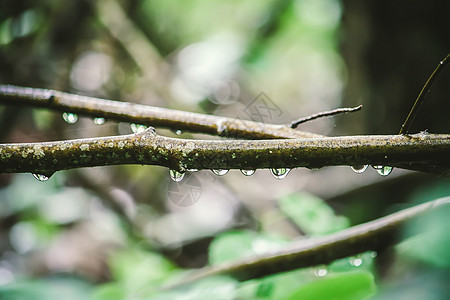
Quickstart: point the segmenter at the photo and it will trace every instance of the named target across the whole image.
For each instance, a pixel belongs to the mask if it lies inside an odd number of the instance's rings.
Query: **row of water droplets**
[[[290,171],[290,169],[286,168],[280,168],[276,169],[271,169],[271,173],[276,179],[280,179],[280,180],[286,177]],[[176,182],[180,182],[184,177],[185,173],[182,173],[172,169],[169,171],[171,179]],[[228,173],[230,171],[227,169],[215,169],[211,170],[214,174],[218,176],[222,176]],[[251,176],[257,171],[253,169],[243,169],[241,170],[240,170],[242,174],[246,176]],[[188,171],[192,172],[199,171],[196,169],[191,169]]]
[[[74,113],[72,113],[64,112],[62,115],[63,120],[67,122],[69,124],[75,124],[78,120],[78,115]],[[105,123],[106,122],[105,118],[99,117],[97,117],[93,119],[94,124],[97,125],[101,125]]]
[[[291,169],[287,168],[274,168],[270,169],[271,173],[275,178],[280,180],[285,178],[289,173]],[[377,166],[371,166],[377,171],[378,175],[387,176],[391,173],[393,168],[388,166],[375,165]],[[175,170],[170,170],[170,175],[173,181],[180,182],[184,177],[184,173],[179,172]],[[364,172],[368,167],[368,165],[360,165],[356,166],[352,166],[351,169],[355,172],[359,174]],[[228,173],[230,171],[227,169],[212,169],[211,171],[218,176],[222,176]],[[257,171],[254,169],[240,169],[241,173],[246,176],[251,176]],[[196,169],[189,169],[188,172],[194,172],[199,171]]]
[[[291,170],[288,168],[278,168],[276,169],[270,169],[271,173],[275,178],[280,180],[285,178]],[[392,171],[392,167],[386,166],[372,166],[380,175],[385,176],[389,175]],[[169,172],[170,176],[173,181],[178,182],[182,181],[185,175],[186,174],[171,169]],[[215,169],[211,170],[216,176],[222,176],[228,173],[230,171],[227,169]],[[368,165],[362,166],[352,166],[352,169],[357,173],[362,173],[367,169]],[[47,180],[51,177],[41,174],[32,174],[37,180],[42,182]],[[241,169],[241,173],[246,176],[251,176],[257,171],[253,169],[247,169],[249,170]],[[192,172],[199,171],[196,169],[191,169],[188,171]]]
[[[372,168],[376,170],[379,175],[383,176],[387,176],[392,172],[393,168],[394,167],[379,165],[373,165]],[[351,168],[354,172],[359,174],[362,173],[367,170],[368,166],[369,165],[354,165],[356,166],[352,166]]]
[[[359,254],[355,256],[349,257],[348,261],[351,266],[356,268],[361,267],[366,263],[370,263],[377,255],[377,252],[372,252],[371,251],[370,256],[366,256],[365,259],[363,254]],[[322,265],[317,267],[314,269],[314,275],[318,277],[322,277],[326,276],[329,272],[328,267],[324,265]]]

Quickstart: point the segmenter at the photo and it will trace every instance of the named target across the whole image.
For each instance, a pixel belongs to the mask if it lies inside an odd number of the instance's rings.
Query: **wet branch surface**
[[[450,135],[420,134],[410,135],[376,136],[327,137],[295,130],[283,125],[275,125],[187,112],[122,102],[75,95],[51,90],[17,87],[8,85],[0,85],[0,103],[19,105],[28,105],[117,120],[230,137],[248,138],[253,140],[188,140],[168,138],[156,135],[152,129],[140,134],[40,143],[8,144],[0,145],[0,172],[31,172],[51,176],[55,171],[75,168],[125,164],[159,165],[183,172],[189,169],[232,169],[291,168],[298,167],[319,168],[324,166],[369,164],[389,166],[421,171],[444,176],[450,176]]]
[[[0,144],[0,172],[8,173],[27,172],[50,175],[56,171],[76,168],[126,164],[158,165],[182,172],[192,169],[251,169],[274,168],[293,168],[297,167],[318,168],[326,166],[371,164],[411,169],[418,168],[428,168],[429,172],[446,176],[450,174],[450,135],[417,134],[413,135],[332,137],[274,140],[191,140],[164,137],[157,135],[152,127],[140,133],[118,136],[60,141],[37,143]]]
[[[277,251],[212,266],[188,273],[185,277],[177,283],[166,287],[167,289],[186,284],[211,276],[222,275],[227,275],[243,281],[297,269],[331,263],[332,261],[368,251],[379,251],[395,244],[406,237],[402,235],[402,228],[409,221],[427,212],[438,209],[450,204],[450,197],[445,197],[412,207],[367,223],[355,226],[327,236],[296,241],[292,244]]]

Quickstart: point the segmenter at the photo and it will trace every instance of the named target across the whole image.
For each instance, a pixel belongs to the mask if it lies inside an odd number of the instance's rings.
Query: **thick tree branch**
[[[152,126],[200,133],[204,133],[226,137],[250,139],[270,139],[293,138],[320,137],[320,135],[291,129],[287,126],[268,124],[244,120],[194,113],[117,101],[108,100],[76,95],[52,90],[28,88],[6,85],[0,85],[0,103],[14,105],[26,105],[47,108],[64,112],[69,112],[94,117],[101,117],[113,120],[138,123]]]
[[[450,135],[417,134],[415,135],[334,137],[272,140],[188,140],[157,136],[152,127],[141,133],[129,135],[61,141],[38,143],[0,144],[0,172],[29,172],[50,175],[56,171],[75,168],[125,164],[159,165],[183,172],[190,169],[247,169],[304,167],[315,168],[326,166],[372,164],[412,169],[426,166],[430,168],[429,172],[442,175],[450,175]]]
[[[393,245],[408,237],[401,234],[401,230],[408,221],[432,210],[439,209],[450,204],[450,197],[442,198],[409,208],[376,220],[346,229],[342,231],[322,237],[300,240],[282,249],[265,254],[229,262],[214,266],[210,266],[187,274],[180,282],[165,288],[171,288],[193,282],[206,277],[220,275],[228,275],[241,280],[247,280],[301,268],[331,263],[335,260],[368,251],[379,251]]]

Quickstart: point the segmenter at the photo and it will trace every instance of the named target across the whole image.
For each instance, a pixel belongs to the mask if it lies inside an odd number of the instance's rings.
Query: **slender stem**
[[[27,105],[47,108],[64,112],[70,112],[95,117],[103,117],[112,120],[130,122],[179,130],[216,135],[227,137],[250,139],[270,139],[293,138],[322,137],[317,134],[295,130],[283,125],[276,125],[237,119],[194,113],[117,101],[108,100],[76,95],[52,90],[28,88],[6,85],[0,85],[0,103],[15,105]]]
[[[450,204],[450,197],[445,197],[412,207],[373,221],[349,228],[339,232],[322,237],[298,241],[282,249],[261,255],[229,262],[214,266],[210,266],[189,273],[177,283],[164,288],[168,289],[190,283],[210,276],[227,275],[242,281],[297,269],[330,263],[335,260],[368,251],[379,251],[393,245],[407,236],[398,235],[406,222],[423,214],[430,211],[440,209]]]
[[[329,111],[322,112],[305,117],[304,117],[292,122],[289,126],[294,129],[298,127],[301,124],[318,118],[331,116],[343,113],[346,113],[353,112],[361,110],[362,106],[363,105],[359,105],[359,106],[351,108],[340,108]]]
[[[395,167],[413,169],[417,166],[430,166],[429,172],[442,175],[450,175],[450,135],[419,134],[406,136],[399,135],[391,136],[364,136],[266,140],[190,140],[171,138],[156,135],[153,127],[141,133],[129,135],[38,143],[0,144],[0,172],[29,172],[50,175],[56,171],[75,168],[125,164],[159,165],[183,172],[189,169],[239,169],[288,168],[300,167],[317,168],[325,166],[370,164],[375,165],[386,165]]]
[[[428,79],[415,101],[407,117],[400,130],[399,134],[404,134],[408,133],[408,131],[418,112],[424,100],[426,95],[431,87],[432,84],[439,73],[445,66],[448,62],[450,57],[450,52],[438,65]]]

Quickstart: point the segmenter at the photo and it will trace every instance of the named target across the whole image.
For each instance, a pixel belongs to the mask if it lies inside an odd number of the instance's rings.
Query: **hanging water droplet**
[[[130,127],[133,133],[140,133],[144,132],[147,128],[147,126],[133,123],[132,124],[131,122]]]
[[[360,174],[364,172],[368,167],[368,165],[355,165],[350,167],[352,168],[351,169],[356,173]]]
[[[178,182],[182,181],[185,175],[185,173],[181,173],[175,170],[171,170],[169,171],[171,179],[176,182]]]
[[[95,125],[101,125],[105,123],[106,122],[105,118],[99,117],[95,118],[94,117],[93,121]]]
[[[41,182],[43,182],[47,181],[50,177],[47,176],[42,174],[33,174],[35,173],[31,174],[35,177],[34,178]]]
[[[182,131],[180,130],[176,130],[175,134],[176,132],[176,135],[181,135],[182,133]]]
[[[62,117],[67,123],[72,124],[76,123],[78,119],[78,115],[77,114],[64,112],[62,115]]]
[[[382,166],[381,168],[377,169],[376,169],[378,174],[380,174],[382,176],[387,176],[391,173],[393,168],[389,166]]]
[[[272,174],[275,178],[280,180],[285,178],[288,174],[290,171],[290,169],[288,168],[279,168],[277,169],[271,169],[271,172]]]
[[[322,268],[317,268],[314,273],[317,277],[322,277],[327,275],[328,273],[328,269],[327,271],[326,267],[320,267]]]
[[[213,169],[212,171],[215,175],[222,176],[228,173],[229,170],[227,169]]]
[[[358,257],[351,257],[350,260],[350,264],[353,266],[358,267],[362,265],[363,263],[363,262],[362,258]]]
[[[197,172],[200,170],[198,169],[187,169],[188,172]]]
[[[217,134],[220,136],[226,136],[227,134],[228,127],[227,126],[225,123],[226,121],[222,119],[223,120],[219,120],[216,124],[217,128]]]
[[[255,172],[255,170],[240,170],[242,174],[246,176],[250,176],[254,174]]]

